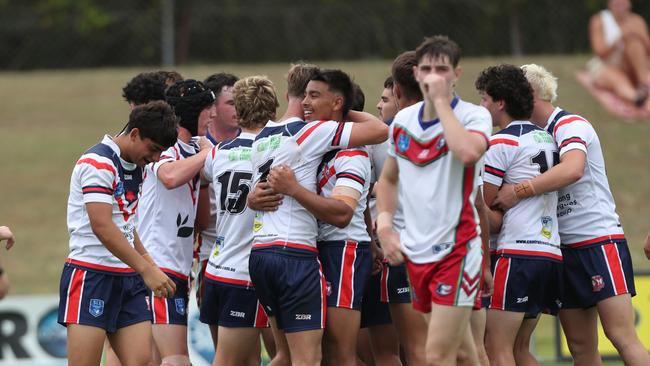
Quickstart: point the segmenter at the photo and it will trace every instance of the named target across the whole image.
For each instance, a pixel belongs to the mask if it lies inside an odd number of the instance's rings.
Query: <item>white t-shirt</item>
[[[424,102],[419,102],[398,112],[390,128],[389,138],[390,146],[388,153],[396,159],[399,171],[399,198],[404,209],[405,228],[401,233],[402,250],[413,263],[427,263],[439,261],[457,247],[465,244],[480,233],[475,202],[478,168],[474,166],[464,166],[449,150],[444,137],[443,127],[439,120],[425,122],[421,120]],[[451,103],[455,115],[467,130],[478,133],[485,138],[487,143],[492,127],[490,114],[485,108],[463,101],[456,96]]]
[[[117,272],[133,272],[133,270],[111,253],[95,235],[92,230],[85,203],[104,203],[112,205],[112,217],[113,221],[129,243],[133,246],[135,231],[135,211],[138,204],[139,189],[142,182],[142,169],[120,158],[120,150],[110,136],[106,135],[100,143],[90,148],[79,158],[72,172],[67,210],[67,224],[70,237],[70,252],[68,257],[70,262],[104,271]]]
[[[173,189],[167,189],[158,178],[157,174],[160,167],[164,164],[185,159],[194,155],[197,151],[196,147],[178,140],[176,144],[164,152],[158,162],[149,164],[145,168],[145,174],[138,212],[138,231],[145,247],[156,263],[162,270],[182,276],[188,276],[192,266],[195,218],[199,189],[199,174],[189,182]]]
[[[254,184],[264,180],[272,166],[287,164],[294,171],[297,181],[312,192],[316,192],[317,169],[325,153],[332,150],[347,148],[352,128],[352,122],[341,123],[334,121],[316,121],[307,123],[295,117],[282,122],[269,121],[263,130],[259,133],[254,142],[252,156]],[[316,220],[312,214],[291,197],[286,196],[276,212],[257,212],[254,224],[254,247],[278,245],[316,252],[317,225]]]
[[[504,183],[515,184],[532,179],[553,167],[556,157],[557,149],[551,136],[544,130],[527,121],[513,121],[504,129],[492,136],[490,147],[485,156],[485,182],[500,187]],[[550,258],[557,260],[562,260],[556,212],[557,196],[556,191],[525,198],[505,213],[501,230],[497,242],[497,254]]]
[[[553,137],[558,147],[560,157],[567,152],[576,149],[585,152],[586,158],[584,174],[578,181],[558,191],[557,215],[559,222],[559,230],[562,244],[576,247],[595,244],[613,239],[624,239],[624,233],[617,214],[614,200],[610,190],[606,173],[605,164],[599,139],[592,125],[583,117],[556,108],[550,117],[546,129]]]
[[[248,264],[253,237],[253,224],[255,212],[247,207],[247,197],[252,188],[252,177],[251,150],[255,135],[251,133],[242,132],[238,137],[230,141],[226,141],[214,147],[205,160],[204,169],[204,177],[211,183],[216,199],[216,242],[213,246],[206,270],[206,277],[215,280],[246,285],[250,285],[250,278]]]
[[[366,148],[358,148],[328,152],[323,159],[318,174],[318,193],[324,197],[331,197],[334,187],[349,187],[360,193],[360,198],[349,225],[343,229],[321,221],[318,222],[318,241],[332,241],[351,240],[359,242],[369,242],[370,238],[367,231],[364,215],[369,187],[371,170],[369,157]]]

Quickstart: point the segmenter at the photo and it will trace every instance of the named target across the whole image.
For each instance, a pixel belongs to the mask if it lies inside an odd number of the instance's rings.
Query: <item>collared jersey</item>
[[[559,228],[562,244],[577,247],[597,244],[615,239],[624,239],[624,233],[617,214],[614,200],[609,187],[601,145],[595,130],[591,124],[583,117],[556,108],[550,117],[546,129],[553,137],[558,147],[560,157],[567,152],[576,149],[582,151],[586,154],[586,161],[583,176],[576,182],[558,191],[557,215],[559,220]]]
[[[188,182],[174,189],[167,189],[157,176],[160,167],[164,164],[189,158],[197,153],[197,148],[180,140],[175,144],[164,152],[158,162],[148,164],[145,168],[145,174],[138,212],[138,231],[145,247],[159,267],[168,272],[174,272],[183,276],[188,276],[190,272],[193,258],[194,228],[199,189],[199,174]]]
[[[295,117],[281,122],[269,121],[263,130],[258,134],[253,145],[252,156],[254,183],[265,181],[271,167],[286,164],[293,170],[298,182],[312,192],[316,192],[317,182],[317,171],[324,154],[331,150],[347,148],[352,129],[352,122],[341,123],[334,121],[316,121],[307,123]],[[277,245],[316,252],[317,223],[313,215],[295,200],[286,196],[276,212],[257,212],[254,224],[254,247]]]
[[[247,132],[243,132],[236,138],[222,143],[214,147],[206,159],[204,166],[204,176],[211,184],[216,201],[216,242],[213,246],[206,270],[206,277],[216,280],[245,285],[250,283],[248,263],[253,237],[253,224],[255,212],[247,206],[247,198],[252,188],[252,177],[251,150],[255,135]]]
[[[544,130],[527,121],[513,121],[505,128],[492,136],[489,149],[485,156],[485,182],[499,187],[504,183],[515,184],[532,179],[553,167],[556,160],[557,149],[551,136]],[[549,192],[524,199],[505,213],[501,231],[497,240],[497,254],[550,258],[557,260],[562,260],[556,212],[557,192]]]
[[[324,157],[318,171],[318,193],[324,197],[331,197],[335,187],[350,187],[361,194],[349,225],[344,228],[340,228],[322,221],[318,221],[318,241],[331,241],[350,240],[360,242],[371,241],[367,231],[364,215],[369,188],[371,170],[369,157],[366,147],[350,149],[329,151]]]
[[[89,203],[104,203],[112,205],[112,220],[125,238],[133,247],[135,231],[135,211],[138,204],[138,195],[142,179],[142,169],[120,157],[120,149],[110,136],[106,135],[101,142],[87,150],[77,161],[72,173],[70,185],[70,191],[67,208],[67,225],[70,236],[69,247],[70,245],[69,261],[88,267],[106,271],[119,272],[133,272],[133,270],[110,252],[93,232],[85,205]]]
[[[396,159],[399,171],[399,199],[404,207],[405,229],[401,233],[402,250],[413,263],[427,263],[439,261],[455,248],[465,244],[480,233],[475,202],[477,187],[477,166],[465,166],[454,157],[447,146],[442,125],[438,119],[428,122],[422,121],[424,102],[419,102],[398,112],[390,128],[390,146],[388,153]],[[488,141],[492,126],[490,114],[485,108],[463,101],[456,97],[452,101],[453,112],[465,129],[482,135]]]

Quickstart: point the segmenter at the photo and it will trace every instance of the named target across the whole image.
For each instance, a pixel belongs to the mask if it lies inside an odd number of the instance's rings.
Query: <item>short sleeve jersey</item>
[[[271,167],[284,164],[292,168],[298,182],[312,192],[316,192],[317,169],[325,153],[332,150],[347,148],[353,125],[351,122],[341,123],[334,121],[316,121],[308,123],[294,117],[279,123],[269,121],[263,130],[258,134],[253,145],[252,158],[254,183],[265,180]],[[257,212],[254,224],[254,247],[259,246],[279,245],[312,251],[316,251],[317,223],[313,215],[291,197],[286,196],[276,212]]]
[[[399,199],[404,207],[405,229],[401,233],[402,250],[413,263],[426,263],[439,261],[456,248],[464,245],[479,234],[478,216],[475,206],[475,199],[477,191],[477,169],[475,165],[465,166],[454,156],[447,146],[442,125],[439,120],[426,122],[421,119],[425,102],[419,102],[398,112],[389,131],[390,146],[388,153],[396,159],[399,171]],[[454,114],[466,130],[479,134],[488,141],[492,127],[490,114],[485,108],[463,101],[456,96],[451,103]]]
[[[375,183],[379,180],[387,154],[387,151],[390,146],[388,140],[383,143],[367,147],[369,154],[371,165],[371,183]],[[404,222],[403,211],[401,203],[398,200],[396,209],[393,218],[393,226],[396,231],[400,232],[404,227]],[[377,219],[377,211],[375,203],[376,198],[371,198],[368,204],[373,222]]]
[[[343,229],[325,222],[319,221],[318,241],[333,241],[350,240],[360,242],[368,242],[370,238],[366,229],[365,219],[364,215],[369,188],[371,171],[369,156],[366,148],[357,148],[344,150],[334,150],[327,153],[324,157],[318,172],[318,193],[324,197],[332,197],[334,187],[349,187],[360,193],[359,201],[349,225]]]
[[[515,184],[531,179],[543,173],[555,164],[557,149],[551,136],[544,130],[527,121],[513,121],[504,129],[492,136],[489,149],[485,156],[485,182],[499,187],[504,183]],[[505,213],[501,230],[497,242],[497,254],[545,258],[562,260],[556,212],[557,192],[550,192],[524,199]]]
[[[557,210],[562,244],[574,247],[586,246],[624,237],[623,229],[620,223],[613,197],[611,193],[606,173],[605,164],[600,141],[593,126],[583,117],[556,108],[550,117],[546,129],[553,137],[558,147],[560,156],[571,150],[582,150],[586,155],[584,174],[578,181],[558,191],[558,201]]]
[[[68,259],[72,262],[100,270],[112,272],[134,272],[126,264],[112,254],[93,233],[85,204],[90,203],[103,203],[111,205],[113,222],[131,245],[133,246],[135,231],[135,211],[138,204],[138,195],[142,179],[142,169],[120,158],[120,149],[108,135],[103,138],[102,142],[92,147],[83,154],[76,163],[71,176],[70,191],[67,208],[67,223],[70,236],[70,251]]]
[[[161,269],[177,273],[183,276],[189,275],[191,268],[193,255],[194,229],[198,196],[199,180],[198,175],[188,182],[176,188],[167,189],[158,177],[159,168],[167,163],[183,160],[196,154],[197,150],[194,146],[178,140],[176,144],[164,152],[158,162],[149,164],[145,168],[145,174],[138,212],[138,231],[145,247],[156,263]]]
[[[247,197],[251,190],[252,178],[251,150],[255,135],[247,132],[242,132],[238,137],[215,146],[205,160],[204,169],[204,176],[211,184],[216,198],[216,242],[213,246],[206,270],[206,276],[215,280],[247,285],[251,282],[248,269],[248,261],[253,239],[253,224],[255,212],[247,207]]]

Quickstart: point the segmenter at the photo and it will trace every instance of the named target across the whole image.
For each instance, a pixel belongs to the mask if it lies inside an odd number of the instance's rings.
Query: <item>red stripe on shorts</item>
[[[389,302],[388,293],[388,280],[390,268],[388,264],[384,264],[382,268],[380,283],[380,302],[385,303]]]
[[[500,257],[497,261],[495,268],[494,281],[494,291],[492,296],[490,305],[489,309],[498,309],[503,310],[505,307],[505,295],[510,266],[510,258],[504,257]]]
[[[154,296],[153,292],[152,292],[154,316],[154,324],[167,324],[169,323],[167,299],[163,297],[158,297]]]
[[[269,326],[269,320],[267,315],[264,309],[258,300],[257,305],[257,309],[256,311],[254,327],[257,328],[265,328]]]
[[[627,286],[621,263],[617,245],[613,243],[602,245],[602,250],[603,250],[614,289],[615,295],[623,294],[628,292]]]
[[[357,243],[352,241],[347,241],[345,247],[343,254],[339,284],[337,307],[349,308],[352,307],[354,288],[354,264],[356,257],[356,253]]]
[[[319,266],[319,274],[321,281],[321,329],[325,328],[326,321],[327,295],[327,286],[325,277],[323,273],[322,266],[321,262],[317,258]]]
[[[77,324],[79,321],[80,308],[83,294],[83,288],[86,272],[87,271],[75,268],[72,273],[68,290],[64,320],[65,323]]]

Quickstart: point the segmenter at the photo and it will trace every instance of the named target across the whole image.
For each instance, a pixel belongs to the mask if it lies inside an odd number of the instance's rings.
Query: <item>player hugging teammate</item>
[[[192,278],[199,278],[200,320],[210,326],[216,354],[213,365],[259,365],[262,339],[274,365],[490,365],[530,365],[538,363],[527,347],[541,313],[559,314],[576,365],[600,365],[597,347],[597,317],[627,365],[649,365],[650,357],[635,334],[631,298],[635,293],[630,254],[607,181],[600,142],[591,124],[584,118],[553,106],[558,82],[538,64],[488,66],[475,80],[480,106],[461,99],[454,88],[461,75],[459,46],[446,36],[434,36],[395,58],[377,105],[381,119],[363,111],[365,95],[345,71],[301,63],[292,66],[287,76],[286,112],[277,118],[278,100],[273,83],[262,75],[239,78],[227,73],[213,74],[203,83],[167,71],[141,73],[122,90],[132,109],[126,128],[114,137],[107,135],[79,158],[72,174],[68,207],[70,254],[62,271],[59,322],[67,327],[70,365],[99,365],[104,341],[108,338],[107,364],[190,366],[187,338],[187,311]],[[192,273],[193,256],[199,258],[198,273]]]

